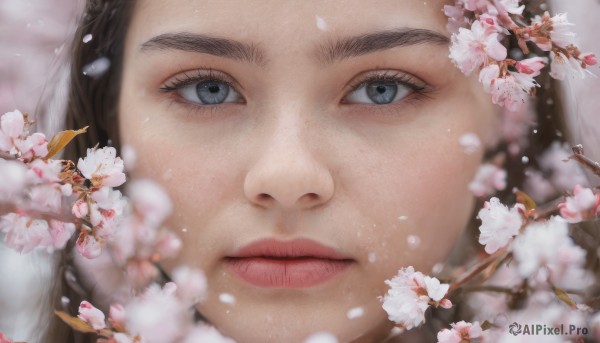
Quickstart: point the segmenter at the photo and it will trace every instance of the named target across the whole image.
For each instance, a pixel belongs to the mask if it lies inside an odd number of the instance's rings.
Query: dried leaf
[[[537,204],[535,202],[529,195],[522,191],[518,190],[515,193],[517,202],[524,205],[527,212],[528,211],[533,210],[537,208]]]
[[[490,329],[492,326],[492,324],[488,321],[486,320],[480,325],[483,331]]]
[[[559,299],[572,308],[576,308],[576,304],[570,297],[567,292],[566,292],[560,288],[555,286],[552,286],[554,292],[558,299]]]
[[[58,153],[72,140],[78,135],[87,132],[87,128],[90,126],[87,126],[83,128],[78,130],[68,130],[62,131],[56,134],[50,141],[48,145],[48,154],[43,159],[48,159],[54,156]]]
[[[86,322],[76,317],[71,316],[65,312],[61,311],[54,310],[55,314],[68,325],[73,329],[80,332],[87,333],[96,333],[96,331]]]

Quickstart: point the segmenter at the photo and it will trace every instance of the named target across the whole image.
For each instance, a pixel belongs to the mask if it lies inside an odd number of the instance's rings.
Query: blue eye
[[[185,99],[191,102],[198,103],[204,105],[216,105],[225,103],[240,102],[241,97],[235,89],[226,82],[218,80],[203,80],[182,87],[178,89],[179,94]]]
[[[381,105],[388,104],[402,99],[411,94],[414,90],[412,87],[396,81],[380,80],[382,81],[370,81],[360,84],[358,88],[349,93],[343,100],[347,103],[374,104]]]

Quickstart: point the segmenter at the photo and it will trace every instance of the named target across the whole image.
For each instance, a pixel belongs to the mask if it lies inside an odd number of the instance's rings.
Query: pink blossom
[[[120,326],[124,327],[125,326],[126,316],[125,309],[121,304],[115,303],[117,304],[112,304],[110,305],[109,314],[109,322],[114,326]]]
[[[92,326],[93,329],[97,330],[101,330],[106,327],[105,320],[105,315],[99,309],[95,308],[92,304],[87,301],[82,301],[79,307],[79,313],[78,317]]]
[[[595,217],[600,211],[600,194],[594,194],[592,190],[593,189],[585,188],[577,184],[574,189],[572,197],[567,197],[563,203],[559,204],[560,212],[561,216],[571,223],[577,223],[583,220]]]
[[[24,139],[15,141],[15,145],[17,149],[21,152],[21,158],[25,160],[31,160],[35,158],[41,158],[45,157],[48,153],[48,142],[45,136],[41,133],[35,133],[28,136]]]
[[[29,191],[30,204],[31,208],[35,209],[42,212],[60,213],[62,209],[63,202],[63,198],[61,190],[60,185],[56,184],[53,185],[49,184],[45,184],[43,185],[39,185],[32,187]]]
[[[7,338],[1,330],[0,332],[0,343],[13,343],[13,341]]]
[[[139,288],[147,286],[149,282],[157,278],[159,274],[159,270],[157,268],[153,263],[146,259],[130,259],[127,263],[126,267],[127,277],[128,279],[135,288]]]
[[[0,202],[10,202],[21,197],[26,185],[26,179],[25,174],[27,170],[26,166],[22,163],[18,161],[11,161],[3,159],[0,159],[0,180],[3,180],[0,183]]]
[[[479,322],[470,323],[463,321],[459,321],[461,322],[451,324],[452,329],[444,329],[437,334],[438,343],[458,343],[479,342],[483,332]]]
[[[61,162],[58,160],[48,160],[36,159],[29,163],[29,170],[27,174],[28,179],[30,183],[37,184],[44,183],[51,184],[56,183],[60,181],[60,174],[63,168]]]
[[[156,252],[160,254],[161,258],[172,258],[176,257],[180,250],[182,246],[182,242],[180,238],[172,232],[167,230],[163,230],[158,234],[158,238],[155,246]]]
[[[8,112],[0,116],[0,151],[4,151],[12,154],[16,154],[16,150],[14,146],[14,142],[19,139],[23,132],[25,123],[23,114],[19,110],[15,110],[12,112]]]
[[[112,147],[105,147],[100,149],[88,149],[86,157],[78,161],[77,167],[84,177],[89,180],[96,186],[118,187],[124,183],[126,178],[123,172],[124,167],[122,159],[116,156],[116,149]]]
[[[50,220],[50,234],[51,238],[52,248],[57,249],[63,249],[68,241],[74,233],[76,229],[74,223],[67,223],[55,220]]]
[[[444,13],[449,19],[447,29],[451,33],[457,33],[461,27],[467,27],[468,21],[465,15],[464,8],[459,5],[444,5],[443,9]]]
[[[525,5],[520,5],[521,0],[494,0],[494,3],[500,14],[506,12],[516,15],[522,15],[523,12],[525,8]]]
[[[517,62],[515,66],[518,72],[529,75],[532,77],[535,77],[539,75],[542,68],[548,63],[548,59],[544,57],[535,57],[533,58],[525,59]]]
[[[79,218],[79,219],[84,218],[88,215],[89,211],[89,208],[87,203],[85,199],[77,199],[79,200],[75,201],[72,207],[72,211],[71,211],[74,217]]]
[[[553,185],[560,191],[571,190],[578,184],[587,185],[588,181],[584,173],[578,163],[569,159],[571,151],[567,144],[563,144],[557,141],[556,140],[542,155],[538,161],[541,168],[545,173],[550,175],[550,179]]]
[[[177,295],[184,303],[188,303],[191,305],[200,301],[206,296],[207,282],[205,275],[202,271],[193,269],[188,267],[183,266],[177,268],[173,271],[172,278],[177,286]]]
[[[152,181],[148,180],[134,180],[129,186],[129,195],[136,211],[144,217],[147,222],[153,225],[159,225],[172,212],[172,204],[167,194],[159,185]]]
[[[472,25],[470,30],[465,28],[460,28],[457,34],[452,35],[452,43],[450,49],[450,57],[452,60],[465,75],[470,75],[473,71],[492,60],[501,61],[505,59],[507,55],[507,50],[499,41],[499,36],[497,31],[487,23],[476,20]]]
[[[97,204],[99,208],[106,210],[114,210],[117,215],[121,215],[127,203],[122,194],[119,190],[115,190],[110,187],[102,187],[91,194],[92,200]]]
[[[22,253],[26,253],[37,247],[47,247],[52,240],[48,228],[48,222],[44,220],[31,218],[25,215],[19,215],[14,213],[10,213],[0,217],[0,231],[5,233],[4,241],[8,246],[17,251]]]
[[[506,187],[506,171],[490,163],[487,163],[480,166],[473,181],[468,186],[469,190],[477,197],[481,197],[493,194],[497,190],[504,190]]]
[[[204,324],[196,327],[191,330],[187,334],[182,343],[196,343],[200,342],[205,343],[235,343],[235,341],[229,338],[225,337],[219,332],[213,326]]]
[[[519,203],[509,210],[508,207],[502,204],[499,199],[494,197],[490,199],[478,213],[478,218],[483,222],[479,228],[480,232],[479,243],[485,246],[485,250],[488,254],[492,254],[509,243],[513,237],[518,234],[522,224],[522,215],[518,212],[524,208]]]
[[[80,231],[81,232],[76,242],[76,249],[79,254],[87,258],[93,259],[97,257],[101,254],[102,250],[101,244],[97,241],[95,237],[88,232],[86,229]]]
[[[571,32],[571,27],[575,25],[568,22],[566,13],[556,15],[550,19],[552,23],[552,30],[550,33],[550,37],[553,43],[558,46],[562,48],[566,48],[571,45],[575,44],[575,33]]]
[[[125,311],[127,314],[127,327],[129,332],[133,335],[140,335],[145,343],[166,343],[179,341],[180,337],[185,325],[184,316],[188,308],[181,305],[177,300],[170,290],[162,290],[156,285],[151,285],[143,296],[135,299],[126,306]]]
[[[530,99],[515,111],[512,111],[505,107],[504,108],[501,116],[502,124],[501,134],[503,139],[508,145],[508,150],[511,155],[515,156],[522,150],[528,146],[528,136],[530,128],[535,124],[536,114],[534,107]]]
[[[498,79],[500,75],[500,67],[496,64],[490,64],[480,70],[479,76],[479,80],[482,84],[485,91],[489,93],[491,92],[493,84],[495,83],[496,79]]]
[[[551,68],[550,75],[554,78],[559,80],[563,80],[570,76],[573,78],[577,77],[580,78],[584,78],[587,70],[583,68],[580,62],[571,56],[567,57],[561,52],[553,52],[550,54],[551,62]]]
[[[390,280],[385,280],[390,288],[385,296],[381,298],[384,310],[388,313],[388,318],[406,329],[410,329],[419,326],[425,321],[424,314],[429,305],[440,306],[447,308],[451,307],[451,302],[447,299],[443,298],[446,294],[449,288],[449,284],[440,284],[439,280],[425,275],[419,272],[415,272],[414,267],[409,267],[400,269],[397,275]]]
[[[586,53],[582,55],[581,58],[585,64],[589,66],[593,66],[597,64],[597,59],[595,54],[591,53]]]
[[[492,81],[490,92],[492,95],[492,103],[504,106],[512,111],[516,111],[525,104],[527,103],[531,92],[534,87],[539,87],[539,84],[535,81],[531,75],[509,71],[507,75]]]
[[[512,246],[514,259],[517,264],[517,271],[522,278],[529,278],[531,283],[538,282],[543,284],[549,282],[563,288],[581,289],[589,284],[589,276],[584,269],[586,252],[572,241],[568,233],[568,223],[559,217],[554,217],[546,222],[537,222],[530,224],[524,232],[516,238]]]

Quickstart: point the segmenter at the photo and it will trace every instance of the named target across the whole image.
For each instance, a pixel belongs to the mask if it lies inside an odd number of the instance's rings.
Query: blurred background
[[[83,0],[0,0],[0,112],[4,113],[16,109],[32,114],[39,124],[38,130],[50,136],[61,129],[68,79],[68,56],[70,40],[83,7]],[[48,255],[42,252],[21,255],[7,249],[0,242],[0,330],[16,340],[33,342],[30,334],[35,333],[39,310],[48,292],[51,278]],[[596,160],[600,160],[600,78],[589,77],[583,80],[568,80],[563,83],[564,103],[570,126],[571,144],[583,144],[588,155]],[[600,0],[549,0],[553,13],[567,12],[569,21],[577,24],[573,29],[578,34],[580,46],[587,52],[594,52],[600,56],[600,40],[597,36],[600,31]],[[600,76],[600,68],[596,65],[591,71]],[[422,1],[418,0],[397,0],[402,1]]]

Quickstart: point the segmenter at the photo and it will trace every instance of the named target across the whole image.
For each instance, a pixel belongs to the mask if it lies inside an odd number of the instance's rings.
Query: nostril
[[[273,199],[274,198],[270,195],[266,193],[261,193],[257,195],[257,200],[260,201],[269,201]]]

